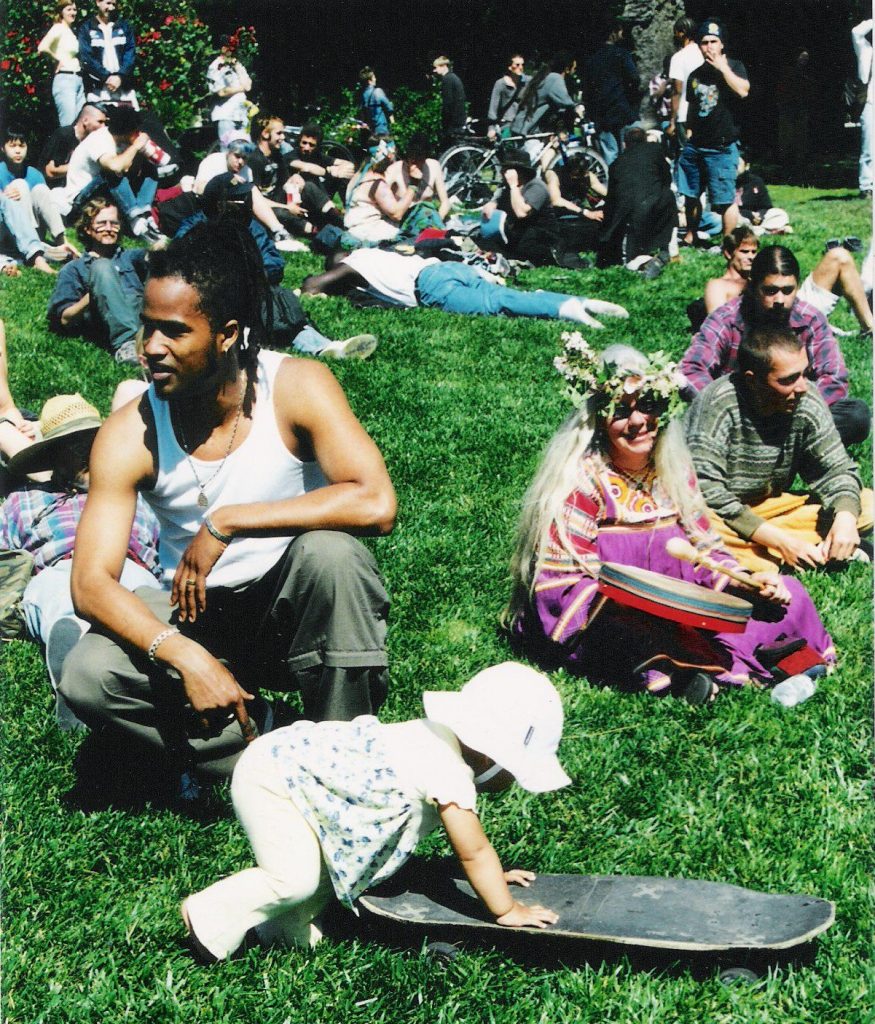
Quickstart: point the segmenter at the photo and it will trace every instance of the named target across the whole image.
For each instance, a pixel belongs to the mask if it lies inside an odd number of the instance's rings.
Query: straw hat
[[[447,726],[467,746],[486,755],[514,776],[519,785],[530,792],[546,792],[564,787],[571,781],[562,768],[556,754],[563,727],[563,712],[559,694],[544,675],[520,663],[506,662],[481,671],[459,691],[428,691],[422,696],[427,719]]]
[[[10,472],[24,475],[53,469],[57,453],[65,444],[84,435],[94,436],[101,424],[99,411],[84,399],[79,393],[71,395],[60,395],[47,400],[42,408],[38,426],[41,439],[11,457],[7,465]]]

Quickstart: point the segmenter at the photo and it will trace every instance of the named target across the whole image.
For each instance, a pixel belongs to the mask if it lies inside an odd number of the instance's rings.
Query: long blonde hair
[[[512,619],[528,604],[541,562],[551,541],[551,533],[553,526],[564,550],[573,561],[580,561],[564,526],[564,505],[569,495],[577,488],[585,490],[591,482],[581,477],[581,459],[594,452],[607,453],[608,445],[605,421],[598,411],[603,407],[599,395],[592,395],[581,407],[570,414],[549,442],[532,482],[523,497],[515,547],[510,566],[514,590],[504,619]],[[685,440],[681,420],[671,420],[667,426],[659,429],[653,451],[653,465],[662,489],[677,508],[680,521],[691,525],[706,511],[699,489],[690,485],[693,478],[692,462]]]

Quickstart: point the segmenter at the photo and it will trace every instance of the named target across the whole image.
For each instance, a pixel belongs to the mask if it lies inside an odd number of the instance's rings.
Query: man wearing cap
[[[123,365],[140,366],[135,340],[140,327],[140,315],[148,251],[140,248],[122,248],[121,243],[121,222],[118,208],[104,197],[97,196],[84,204],[77,226],[77,233],[85,251],[81,257],[68,263],[62,268],[50,299],[47,316],[50,328],[60,334],[83,334],[111,349],[117,362]]]
[[[694,245],[701,214],[701,195],[706,189],[712,209],[722,215],[724,236],[732,231],[738,221],[738,210],[735,200],[735,185],[738,161],[738,130],[734,122],[730,102],[737,98],[745,99],[751,90],[747,72],[742,62],[727,58],[724,47],[725,30],[721,22],[708,18],[698,29],[697,38],[704,62],[689,74],[686,91],[688,105],[687,124],[687,142],[680,156],[680,187],[685,198],[686,226],[685,244]]]
[[[33,575],[23,594],[22,607],[29,634],[44,643],[51,682],[57,688],[64,658],[89,625],[75,616],[70,590],[73,547],[79,522],[87,497],[89,481],[88,461],[94,437],[101,423],[99,412],[79,394],[57,396],[44,403],[39,422],[39,440],[20,449],[8,462],[9,473],[25,481],[0,506],[0,549],[28,552],[33,558]],[[119,580],[129,591],[141,587],[159,588],[158,525],[153,513],[142,501],[138,501]],[[57,705],[58,721],[67,728],[77,722],[60,698]],[[27,479],[28,475],[50,473],[50,480],[38,483]]]
[[[220,54],[210,64],[207,71],[207,83],[210,96],[215,98],[211,113],[211,121],[215,124],[220,144],[224,150],[236,133],[244,133],[247,121],[246,95],[252,87],[251,78],[241,63],[236,59],[232,37],[224,34],[220,40]]]
[[[498,248],[511,258],[529,261],[538,266],[554,262],[554,251],[562,242],[551,204],[548,188],[532,166],[528,155],[524,149],[512,149],[502,155],[502,174],[505,185],[491,202],[482,208],[481,237],[487,248]]]

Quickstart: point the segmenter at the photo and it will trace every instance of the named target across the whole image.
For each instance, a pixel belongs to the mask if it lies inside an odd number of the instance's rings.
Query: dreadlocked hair
[[[249,406],[254,394],[259,350],[271,342],[273,323],[273,300],[260,252],[245,220],[231,210],[214,219],[196,225],[182,237],[174,240],[166,249],[152,251],[149,260],[149,278],[176,277],[190,285],[199,295],[199,307],[215,333],[231,320],[238,322],[238,339],[231,351],[235,354],[237,365],[247,373],[247,391],[245,406]]]

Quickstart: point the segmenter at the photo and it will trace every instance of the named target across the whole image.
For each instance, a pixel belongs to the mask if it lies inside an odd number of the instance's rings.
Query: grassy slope
[[[322,1021],[699,1022],[855,1024],[870,1019],[872,906],[868,890],[871,856],[871,569],[855,565],[840,577],[806,579],[840,651],[841,668],[802,709],[787,713],[753,691],[723,696],[713,710],[598,690],[560,673],[555,676],[568,710],[562,756],[575,781],[573,788],[539,799],[516,791],[484,803],[484,824],[505,860],[539,870],[667,874],[723,880],[771,891],[811,892],[837,901],[837,922],[822,940],[815,967],[783,970],[753,990],[633,972],[626,964],[551,971],[524,969],[496,953],[467,953],[445,970],[421,958],[368,944],[327,942],[313,955],[254,952],[241,961],[205,971],[181,952],[177,903],[188,891],[249,863],[246,843],[231,815],[204,827],[165,811],[84,813],[65,809],[59,798],[73,783],[72,760],[80,739],[59,734],[51,722],[49,688],[36,647],[16,642],[0,651],[5,719],[2,765],[5,802],[3,996],[7,1024],[144,1021],[277,1024]],[[311,301],[310,312],[327,335],[373,330],[383,342],[374,360],[336,370],[356,410],[385,453],[401,502],[397,531],[374,545],[394,599],[390,639],[394,687],[384,714],[391,720],[416,716],[422,689],[459,687],[474,671],[509,655],[495,625],[508,590],[506,567],[518,503],[544,444],[565,412],[551,363],[562,327],[546,322],[465,319],[428,311],[358,312],[334,299]],[[104,409],[119,372],[104,352],[45,332],[42,313],[52,283],[31,271],[0,286],[0,313],[9,325],[13,392],[34,409],[52,393],[80,390]],[[598,337],[681,353],[686,343],[684,308],[722,261],[694,252],[650,285],[622,271],[530,271],[523,284],[615,298],[634,313],[629,324],[613,324]],[[790,209],[797,233],[789,240],[806,269],[814,263],[824,237],[867,232],[864,204],[809,190],[775,187],[774,201]],[[852,337],[842,342],[856,395],[871,393],[870,347]],[[285,281],[294,286],[317,261],[295,255]],[[857,453],[871,482],[869,444]],[[846,306],[833,318],[842,327],[854,325]],[[447,852],[438,838],[427,849]]]

